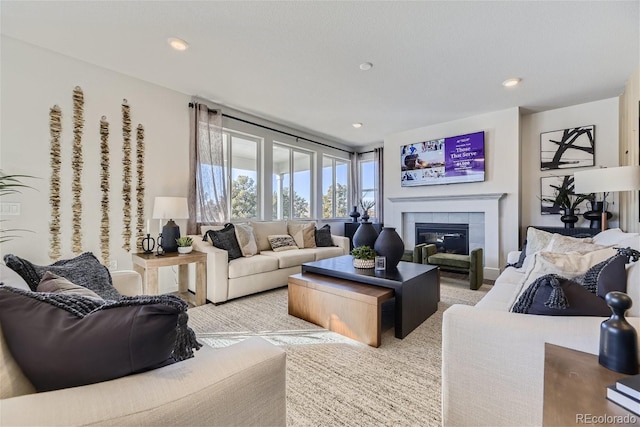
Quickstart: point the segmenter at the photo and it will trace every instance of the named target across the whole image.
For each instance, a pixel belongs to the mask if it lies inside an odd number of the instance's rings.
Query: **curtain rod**
[[[296,140],[303,140],[319,145],[351,154],[357,154],[351,151],[336,147],[323,143],[306,138],[302,137],[283,131],[269,127],[264,125],[240,118],[223,113],[222,112],[222,117],[224,117],[252,125],[272,131],[296,138]],[[189,107],[192,108],[194,107],[194,103],[189,103]]]

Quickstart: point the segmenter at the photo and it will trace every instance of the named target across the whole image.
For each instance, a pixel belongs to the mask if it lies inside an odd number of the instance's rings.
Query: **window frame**
[[[326,159],[331,159],[332,179],[332,184],[333,188],[332,197],[332,205],[331,210],[332,215],[329,217],[323,217],[324,207],[324,190],[321,198],[322,202],[320,219],[325,221],[340,220],[348,218],[350,196],[353,183],[351,177],[351,160],[342,158],[337,156],[325,153],[322,153],[322,169],[325,170],[324,161]],[[336,187],[338,183],[337,180],[337,165],[338,163],[346,165],[347,169],[346,176],[347,176],[346,203],[346,209],[345,216],[336,216],[337,202],[337,194]],[[324,171],[321,175],[321,179],[324,180]],[[324,185],[324,181],[322,183],[321,189]]]

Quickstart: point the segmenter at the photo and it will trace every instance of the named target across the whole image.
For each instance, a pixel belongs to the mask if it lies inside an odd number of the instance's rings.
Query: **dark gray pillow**
[[[90,252],[85,252],[74,258],[65,260],[60,260],[48,266],[41,266],[34,264],[29,261],[11,254],[5,255],[4,260],[7,266],[18,273],[27,283],[32,291],[36,291],[37,287],[45,273],[49,271],[54,274],[65,278],[71,282],[89,289],[97,294],[103,299],[116,300],[121,297],[120,293],[113,287],[111,276],[108,269],[100,263],[96,257]]]
[[[231,261],[231,260],[243,257],[242,252],[236,237],[235,228],[232,223],[227,223],[222,230],[209,230],[205,235],[203,240],[210,240],[214,246],[220,249],[228,251],[228,260]]]
[[[330,226],[331,225],[327,224],[320,228],[316,228],[315,233],[315,239],[317,247],[330,247],[335,246],[332,239]]]
[[[194,356],[192,348],[198,349],[201,345],[196,341],[192,330],[187,327],[187,304],[179,298],[171,295],[124,297],[117,301],[102,301],[77,295],[72,295],[32,292],[0,285],[0,321],[5,340],[12,355],[26,376],[39,392],[84,385],[104,381],[155,368]]]

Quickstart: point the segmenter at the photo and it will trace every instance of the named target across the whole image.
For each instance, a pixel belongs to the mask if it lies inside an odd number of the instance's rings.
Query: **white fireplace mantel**
[[[488,193],[484,194],[448,195],[403,197],[392,197],[388,198],[392,208],[386,212],[385,224],[396,227],[400,236],[405,236],[405,214],[412,213],[435,212],[484,212],[484,233],[485,237],[484,258],[485,265],[484,272],[487,279],[495,279],[500,273],[500,226],[499,222],[500,214],[500,199],[506,195],[505,193]]]

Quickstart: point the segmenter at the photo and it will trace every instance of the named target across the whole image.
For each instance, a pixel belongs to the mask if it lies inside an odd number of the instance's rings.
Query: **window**
[[[312,153],[292,148],[282,144],[273,143],[273,219],[306,218],[310,218],[312,209]],[[293,197],[291,197],[291,189],[293,189]]]
[[[339,218],[348,216],[349,184],[349,161],[336,158],[325,155],[323,156],[322,185],[323,194],[322,201],[322,218]]]
[[[230,219],[242,219],[257,218],[259,214],[258,209],[260,201],[260,188],[258,176],[258,155],[261,139],[254,136],[227,130],[223,132],[223,144],[225,155],[225,168],[228,173],[227,177],[230,184]]]
[[[376,218],[377,205],[378,201],[376,199],[377,190],[379,181],[377,174],[377,168],[376,161],[374,160],[372,155],[368,155],[364,154],[359,162],[359,174],[360,190],[359,199],[365,203],[370,202],[374,203],[374,206],[369,211],[369,216],[372,218]]]

